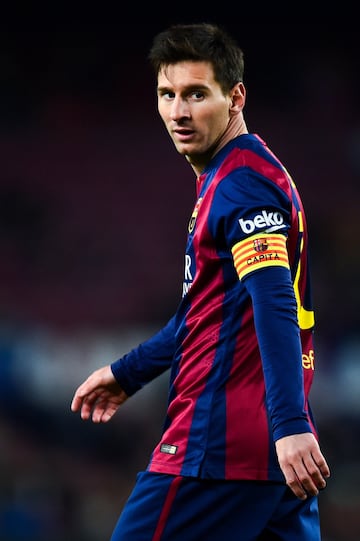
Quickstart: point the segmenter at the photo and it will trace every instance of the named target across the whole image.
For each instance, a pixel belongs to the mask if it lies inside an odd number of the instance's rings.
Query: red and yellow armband
[[[240,280],[253,271],[267,267],[274,266],[281,266],[290,269],[286,244],[287,237],[282,234],[276,234],[260,233],[243,240],[235,244],[232,249],[234,264]]]

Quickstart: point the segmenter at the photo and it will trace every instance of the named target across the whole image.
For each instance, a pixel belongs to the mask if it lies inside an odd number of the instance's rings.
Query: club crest
[[[190,219],[188,226],[188,232],[191,233],[194,229],[197,217],[201,204],[203,198],[201,196],[197,201]]]
[[[267,250],[268,248],[268,243],[266,239],[264,238],[258,238],[253,241],[253,246],[255,251],[258,252],[263,252]]]

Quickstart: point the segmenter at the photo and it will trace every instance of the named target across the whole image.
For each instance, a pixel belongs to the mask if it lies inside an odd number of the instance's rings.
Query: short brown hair
[[[162,67],[184,61],[206,61],[212,64],[215,78],[220,85],[223,91],[227,92],[237,83],[243,81],[244,65],[244,58],[243,51],[229,34],[217,25],[206,23],[197,23],[193,24],[182,24],[174,25],[156,35],[149,53],[149,60],[157,76]]]

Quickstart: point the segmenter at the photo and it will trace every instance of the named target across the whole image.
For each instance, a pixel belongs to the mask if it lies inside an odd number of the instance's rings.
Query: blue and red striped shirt
[[[206,478],[284,481],[277,461],[274,443],[277,439],[295,433],[316,432],[308,399],[314,372],[313,328],[314,324],[309,275],[307,226],[303,207],[295,185],[288,172],[258,135],[247,134],[237,137],[220,150],[197,180],[197,199],[189,223],[184,268],[183,295],[175,314],[163,329],[111,365],[115,377],[129,396],[167,369],[171,369],[168,405],[162,437],[152,453],[148,466],[149,471]]]

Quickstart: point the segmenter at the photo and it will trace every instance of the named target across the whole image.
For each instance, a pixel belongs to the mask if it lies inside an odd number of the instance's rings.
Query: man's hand
[[[71,410],[74,412],[80,411],[82,420],[87,420],[91,417],[94,423],[106,422],[110,420],[116,412],[121,404],[123,404],[128,397],[116,381],[109,365],[101,368],[93,372],[77,389],[74,395],[71,405]]]
[[[324,489],[326,485],[326,480],[330,475],[330,471],[327,463],[323,455],[320,450],[318,443],[315,437],[312,433],[304,433],[288,436],[280,439],[275,443],[279,463],[287,484],[298,498],[303,500],[310,496],[318,495],[319,490]]]

